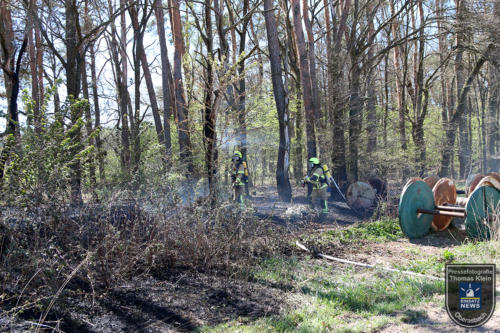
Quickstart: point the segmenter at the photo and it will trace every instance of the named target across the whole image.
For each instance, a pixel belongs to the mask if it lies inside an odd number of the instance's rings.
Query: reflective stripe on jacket
[[[234,179],[233,184],[237,186],[243,186],[245,185],[244,180],[243,181],[245,174],[244,176],[245,170],[244,172],[244,167],[241,162],[237,164],[233,164],[232,173],[232,178]]]
[[[317,167],[312,168],[309,174],[309,183],[313,184],[313,189],[322,189],[328,187],[327,181],[322,168],[321,166],[317,166]]]

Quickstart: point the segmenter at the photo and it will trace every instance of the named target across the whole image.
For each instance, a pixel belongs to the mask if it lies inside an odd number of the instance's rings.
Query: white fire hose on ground
[[[396,272],[408,275],[435,280],[445,281],[444,279],[439,277],[417,273],[415,272],[400,270],[393,268],[372,265],[348,260],[334,257],[327,255],[319,253],[314,253],[316,255],[321,258],[342,263],[352,265],[359,266],[367,268],[385,270],[385,271]],[[312,251],[311,251],[302,244],[296,240],[296,245],[301,249],[307,252],[313,253]]]

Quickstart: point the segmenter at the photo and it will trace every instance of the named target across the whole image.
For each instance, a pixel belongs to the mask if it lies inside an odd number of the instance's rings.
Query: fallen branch
[[[405,271],[392,268],[367,264],[334,257],[325,254],[317,253],[316,255],[324,259],[328,259],[328,260],[340,262],[346,264],[359,266],[367,268],[378,269],[384,270],[392,272],[396,272],[408,275],[435,280],[444,281],[444,279],[435,276],[422,274],[409,271]],[[296,240],[296,245],[301,249],[307,252],[312,252],[302,244]]]
[[[40,327],[43,327],[43,323],[45,320],[49,312],[52,308],[55,303],[56,300],[65,288],[66,286],[69,282],[80,269],[90,258],[93,254],[93,252],[88,252],[86,258],[82,261],[79,264],[67,277],[54,296],[53,296],[51,301],[45,311],[41,316],[39,320],[38,325],[39,325],[35,331],[35,333],[39,332]]]

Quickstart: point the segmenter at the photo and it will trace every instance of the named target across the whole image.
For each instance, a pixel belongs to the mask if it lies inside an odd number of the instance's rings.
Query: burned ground
[[[325,217],[308,211],[304,193],[299,189],[292,203],[280,203],[271,188],[259,188],[252,196],[251,207],[257,223],[267,224],[282,238],[285,245],[274,254],[278,259],[265,255],[251,266],[237,265],[230,270],[196,269],[177,263],[175,268],[162,271],[144,271],[133,277],[123,280],[109,288],[96,287],[73,280],[58,298],[56,304],[43,323],[38,323],[44,307],[13,313],[8,311],[14,307],[15,299],[5,302],[9,295],[2,295],[4,313],[0,314],[0,330],[15,332],[36,331],[91,332],[143,332],[236,331],[245,326],[247,330],[296,331],[307,319],[307,314],[294,315],[305,300],[327,297],[321,302],[339,299],[348,304],[348,310],[340,313],[337,326],[326,325],[318,331],[336,331],[335,327],[356,331],[364,325],[363,313],[359,311],[351,296],[314,291],[319,282],[327,287],[347,275],[354,281],[372,279],[384,280],[390,277],[385,273],[363,268],[355,268],[319,259],[292,246],[297,239],[318,252],[358,262],[397,268],[439,276],[442,268],[449,258],[443,255],[443,250],[463,257],[468,249],[458,250],[467,242],[462,221],[454,221],[452,228],[444,232],[433,233],[419,240],[407,240],[397,229],[397,224],[386,230],[383,221],[372,222],[368,212],[354,212],[341,202],[329,202],[330,213]],[[442,305],[442,294],[431,292],[424,304],[405,305],[388,315],[384,312],[375,315],[382,318],[381,323],[359,331],[396,332],[400,330],[430,332],[444,331],[453,332],[457,327],[450,322]],[[362,229],[370,224],[384,229],[381,237],[369,235],[370,229]],[[488,332],[498,322],[495,316],[483,331]],[[283,261],[292,263],[275,270]],[[313,304],[310,311],[316,311]]]
[[[203,325],[216,325],[233,318],[243,317],[249,320],[278,314],[281,309],[281,299],[285,298],[282,290],[243,280],[209,274],[177,271],[171,272],[161,280],[146,276],[135,279],[111,290],[93,295],[69,295],[64,310],[67,315],[58,324],[61,330],[68,332],[163,332],[171,331],[190,332]],[[37,317],[27,321],[29,314],[14,320],[3,317],[0,322],[1,331],[22,332],[36,329]],[[55,327],[55,322],[48,320],[44,325]],[[55,309],[62,313],[64,309]]]

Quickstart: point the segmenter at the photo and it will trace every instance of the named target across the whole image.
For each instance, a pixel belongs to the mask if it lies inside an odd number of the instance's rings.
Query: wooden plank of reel
[[[431,189],[433,189],[435,185],[440,179],[439,177],[435,176],[428,176],[423,179],[428,185]]]
[[[479,183],[485,176],[484,174],[476,174],[471,180],[469,184],[466,184],[466,196],[469,197],[475,189]]]
[[[454,183],[451,179],[447,178],[442,178],[436,182],[432,190],[434,198],[434,202],[437,207],[441,206],[450,205],[455,205],[457,197],[456,188]],[[449,226],[451,222],[454,217],[462,217],[458,215],[448,214],[444,213],[450,209],[445,210],[438,210],[434,217],[431,225],[434,231],[439,231],[445,230]],[[455,210],[454,209],[450,207],[451,210]]]
[[[404,186],[402,190],[402,192],[401,196],[402,196],[408,187],[412,184],[418,181],[423,181],[423,179],[419,177],[412,177],[414,178],[410,178]]]

